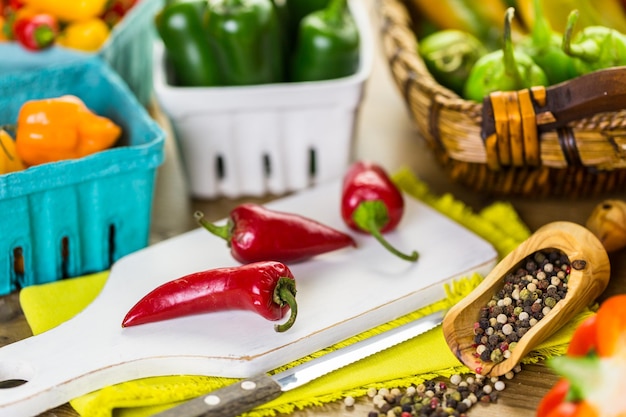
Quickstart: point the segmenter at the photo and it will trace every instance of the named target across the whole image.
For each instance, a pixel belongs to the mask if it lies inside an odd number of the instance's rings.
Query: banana
[[[557,32],[564,33],[569,13],[575,9],[579,10],[580,15],[577,25],[580,28],[597,25],[611,27],[623,33],[626,33],[626,12],[621,4],[620,0],[541,0],[545,18],[549,21],[552,28]],[[517,8],[527,27],[531,28],[534,22],[534,12],[533,1],[527,0],[521,0],[517,2]]]
[[[482,38],[487,29],[485,24],[478,18],[472,9],[468,8],[463,0],[411,0],[419,16],[425,20],[430,22],[440,29],[455,29],[464,31],[472,34],[478,38]]]
[[[618,31],[626,34],[626,12],[622,4],[621,0],[595,0],[591,2],[596,13],[595,18],[600,25],[610,27]]]
[[[509,7],[507,2],[500,0],[465,0],[466,6],[474,12],[477,17],[485,22],[500,39],[503,31],[506,9]],[[526,32],[518,18],[511,22],[512,35],[514,41]]]

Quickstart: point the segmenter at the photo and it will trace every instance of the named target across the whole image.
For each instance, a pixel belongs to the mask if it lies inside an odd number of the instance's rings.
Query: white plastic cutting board
[[[160,284],[192,272],[237,264],[231,257],[225,241],[200,228],[154,245],[123,258],[113,265],[110,276],[100,295],[81,314],[48,332],[0,348],[0,380],[21,379],[29,381],[18,387],[0,390],[0,416],[30,416],[64,403],[75,397],[111,384],[149,376],[181,374],[245,377],[270,370],[444,298],[444,283],[476,271],[486,275],[495,264],[497,253],[489,243],[420,202],[407,197],[405,215],[397,230],[385,235],[392,244],[404,251],[419,250],[420,257],[417,263],[406,262],[390,254],[371,236],[349,231],[339,216],[340,184],[332,182],[268,204],[271,208],[303,214],[355,236],[358,247],[339,250],[290,267],[296,278],[299,312],[295,325],[285,333],[275,333],[273,324],[251,312],[217,312],[125,328],[120,325],[127,311],[145,294]]]

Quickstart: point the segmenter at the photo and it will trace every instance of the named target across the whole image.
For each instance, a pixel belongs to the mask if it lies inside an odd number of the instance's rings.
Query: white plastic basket
[[[360,66],[354,75],[340,79],[313,82],[272,84],[238,87],[175,87],[168,84],[163,61],[163,45],[159,42],[155,43],[154,60],[154,78],[155,94],[163,109],[170,118],[181,148],[181,153],[188,176],[190,192],[196,197],[203,198],[278,195],[301,189],[342,176],[350,161],[355,123],[365,84],[371,72],[373,57],[372,33],[368,14],[363,0],[351,0],[350,7],[359,29],[361,39]]]

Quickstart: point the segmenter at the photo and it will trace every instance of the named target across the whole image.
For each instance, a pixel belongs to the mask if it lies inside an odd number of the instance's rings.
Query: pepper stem
[[[204,214],[200,211],[196,211],[194,214],[194,217],[197,222],[211,233],[228,241],[230,237],[231,233],[232,226],[230,222],[223,226],[219,226],[211,223],[204,218]]]
[[[331,0],[327,7],[324,11],[325,15],[326,15],[327,21],[333,25],[340,25],[344,14],[347,8],[347,0]]]
[[[503,60],[505,73],[509,76],[514,78],[516,85],[520,86],[524,85],[515,57],[515,50],[512,38],[512,32],[511,25],[515,10],[513,7],[509,7],[505,12],[504,27],[504,31]]]
[[[600,358],[595,354],[591,354],[583,357],[561,356],[553,357],[548,361],[548,365],[558,374],[566,378],[570,384],[570,388],[567,395],[567,400],[574,402],[583,400],[590,397],[592,392],[594,392],[597,388],[602,386],[602,368]]]
[[[281,324],[276,324],[274,327],[275,331],[279,332],[283,332],[292,327],[295,322],[298,313],[296,300],[295,296],[296,292],[295,283],[294,279],[283,277],[278,280],[277,286],[274,291],[273,301],[282,307],[286,304],[289,305],[290,311],[290,316],[288,320]]]
[[[389,251],[402,259],[413,262],[417,261],[419,255],[416,250],[410,254],[406,254],[393,247],[382,235],[381,230],[385,224],[389,221],[389,217],[388,210],[383,201],[379,200],[362,201],[353,212],[353,219],[356,225],[363,230],[371,234],[384,247]]]
[[[577,44],[572,42],[574,27],[579,17],[579,11],[575,9],[569,13],[562,43],[562,50],[568,55],[589,62],[597,61],[601,52],[598,43],[590,39],[585,40]]]
[[[47,25],[42,25],[37,27],[34,31],[33,36],[36,43],[39,48],[45,48],[49,46],[54,42],[56,35],[54,29]]]
[[[534,45],[541,47],[546,45],[551,42],[552,33],[552,29],[549,21],[545,18],[542,5],[540,0],[534,0],[533,6],[534,8],[534,21],[532,31],[532,38]]]

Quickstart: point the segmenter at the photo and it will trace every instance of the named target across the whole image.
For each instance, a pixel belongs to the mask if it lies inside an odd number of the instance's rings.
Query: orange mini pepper
[[[121,134],[121,128],[109,119],[98,115],[89,110],[80,98],[70,95],[60,97],[27,101],[21,107],[18,117],[16,133],[16,149],[19,156],[25,164],[29,166],[69,159],[75,159],[101,151],[113,146]]]
[[[15,147],[15,143],[13,139],[4,129],[0,129],[0,175],[25,169],[25,167],[21,160],[18,156]]]

